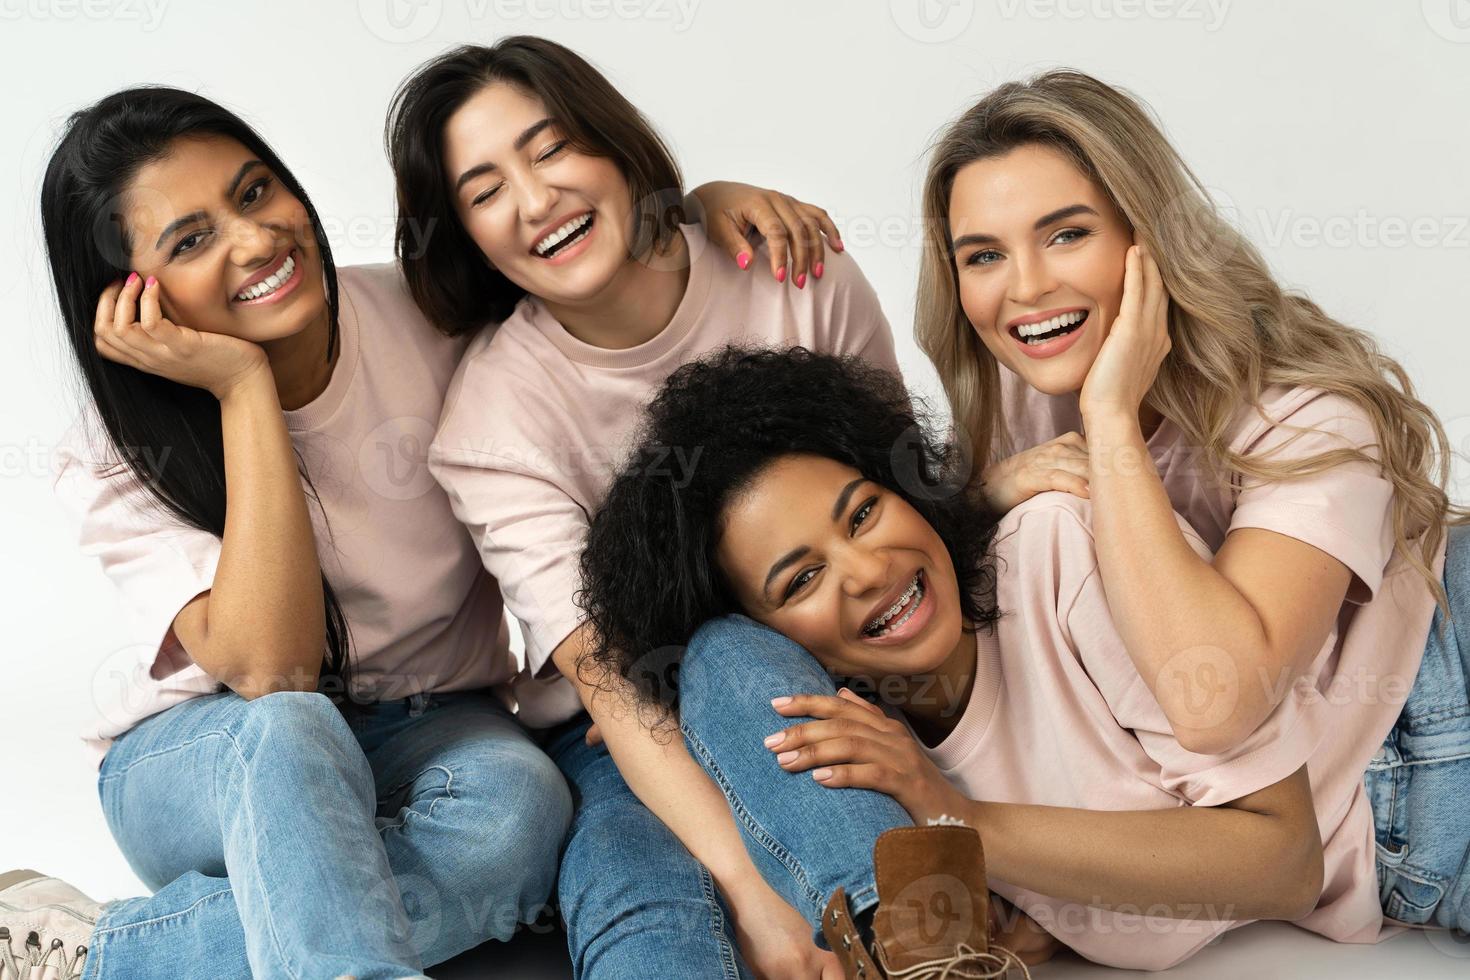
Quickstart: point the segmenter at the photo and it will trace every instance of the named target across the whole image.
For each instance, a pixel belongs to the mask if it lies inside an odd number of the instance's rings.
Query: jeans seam
[[[98,952],[95,962],[96,966],[96,977],[106,977],[103,967],[108,948],[105,942],[111,935],[142,926],[156,925],[191,914],[203,903],[224,896],[229,896],[233,899],[232,889],[228,886],[200,897],[186,908],[160,916],[120,926],[104,926],[99,923],[95,928],[91,947]]]
[[[726,933],[725,920],[711,876],[707,869],[701,866],[699,875],[701,887],[712,921],[714,935],[720,951],[720,956],[727,980],[738,980],[739,972],[734,950]]]
[[[128,773],[139,764],[189,748],[195,743],[212,738],[221,737],[232,738],[232,733],[222,728],[200,732],[182,741],[164,748],[154,750],[130,760],[120,770],[104,774],[99,777],[99,785],[115,781]]]
[[[820,910],[824,900],[811,883],[804,870],[785,847],[753,817],[734,793],[730,783],[701,739],[688,726],[683,726],[683,731],[711,772],[735,815],[767,852],[786,868],[811,903]]]
[[[265,915],[268,926],[267,931],[277,955],[286,971],[293,980],[300,980],[300,974],[293,969],[274,927],[274,917],[270,909],[270,902],[267,889],[262,885],[260,892],[262,901],[265,906]],[[249,768],[239,744],[233,733],[225,733],[235,753],[242,769],[243,779],[250,779]],[[251,833],[250,838],[251,859],[256,867],[260,866],[257,834]],[[256,825],[250,793],[243,793],[246,803],[246,807],[252,827]]]

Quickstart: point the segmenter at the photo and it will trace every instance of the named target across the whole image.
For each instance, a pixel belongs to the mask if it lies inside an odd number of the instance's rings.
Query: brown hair
[[[464,44],[418,67],[399,87],[390,106],[384,137],[398,188],[395,250],[413,299],[431,322],[448,335],[458,335],[506,318],[526,292],[490,266],[459,221],[444,163],[443,133],[448,120],[475,94],[493,82],[508,82],[542,101],[551,117],[577,151],[614,160],[627,183],[633,205],[633,252],[636,257],[667,246],[684,219],[682,177],[673,156],[647,119],[583,58],[560,44],[530,36],[509,36],[490,47]]]

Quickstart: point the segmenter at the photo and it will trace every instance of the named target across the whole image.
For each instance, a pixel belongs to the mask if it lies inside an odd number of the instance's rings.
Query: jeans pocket
[[[1406,861],[1402,861],[1395,867],[1386,867],[1380,862],[1384,887],[1381,893],[1383,913],[1388,917],[1409,924],[1422,925],[1431,922],[1445,894],[1446,886],[1440,875],[1416,867]]]

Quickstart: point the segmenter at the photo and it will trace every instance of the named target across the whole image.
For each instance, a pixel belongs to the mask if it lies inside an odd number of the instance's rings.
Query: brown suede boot
[[[874,850],[878,904],[872,918],[873,946],[867,950],[851,917],[844,890],[839,887],[830,898],[823,917],[823,935],[843,965],[847,980],[985,980],[1004,977],[1013,965],[1022,977],[1030,977],[1026,966],[1010,952],[989,942],[989,896],[979,832],[965,825],[895,828],[880,835]]]

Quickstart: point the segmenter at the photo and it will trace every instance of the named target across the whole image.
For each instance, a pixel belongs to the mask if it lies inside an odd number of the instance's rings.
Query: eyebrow
[[[166,240],[179,229],[207,217],[207,213],[201,210],[197,210],[175,220],[165,227],[154,246],[155,251],[160,249]],[[233,198],[239,185],[244,178],[253,168],[264,164],[260,159],[252,159],[247,161],[239,168],[229,184],[226,196]]]
[[[767,602],[772,601],[768,590],[774,579],[783,571],[810,551],[806,546],[799,546],[785,554],[773,564],[763,584],[763,596]],[[851,497],[856,488],[867,481],[863,476],[849,482],[838,494],[832,512],[832,519],[834,523],[846,510]]]
[[[1090,214],[1096,217],[1097,213],[1094,209],[1084,204],[1075,204],[1058,209],[1043,216],[1034,223],[1033,230],[1040,230],[1053,223],[1080,214]],[[994,236],[986,234],[969,234],[954,240],[952,244],[952,250],[957,251],[965,246],[977,244],[996,244],[1000,240]]]
[[[521,150],[544,129],[551,125],[553,121],[549,116],[534,123],[523,131],[513,142],[513,148],[517,151]],[[497,164],[486,162],[473,167],[461,174],[456,183],[455,188],[457,194],[465,184],[484,174],[498,169]]]

